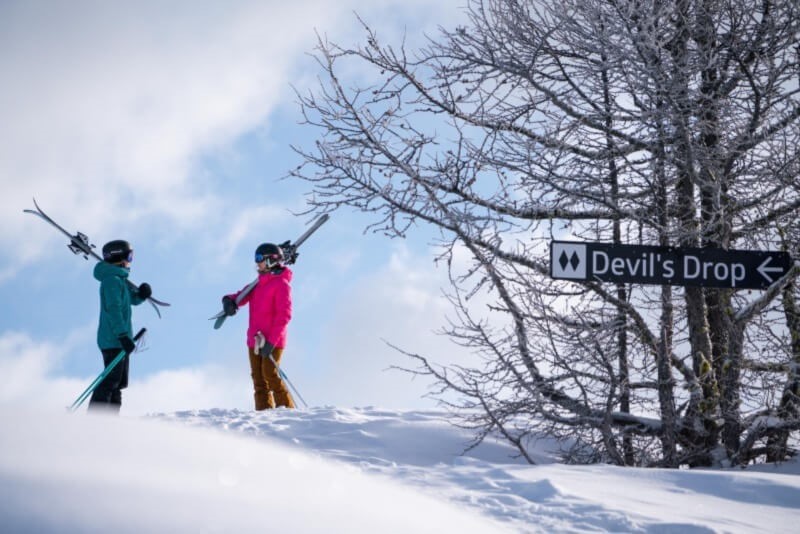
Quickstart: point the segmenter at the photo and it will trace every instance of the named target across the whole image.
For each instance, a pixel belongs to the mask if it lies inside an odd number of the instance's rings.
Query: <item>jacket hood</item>
[[[105,262],[98,262],[94,268],[93,274],[95,279],[102,282],[104,279],[115,276],[117,277],[126,278],[129,276],[129,269],[116,265]]]

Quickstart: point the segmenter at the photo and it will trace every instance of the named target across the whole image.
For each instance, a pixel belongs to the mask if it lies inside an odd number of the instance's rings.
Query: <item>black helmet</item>
[[[119,263],[125,260],[130,261],[132,260],[132,256],[133,250],[129,242],[124,240],[114,240],[105,244],[102,248],[102,255],[105,262],[112,263]]]
[[[255,252],[255,260],[257,264],[263,261],[267,261],[267,267],[271,269],[275,267],[283,266],[284,261],[284,255],[282,249],[277,245],[270,243],[262,243],[257,248]]]

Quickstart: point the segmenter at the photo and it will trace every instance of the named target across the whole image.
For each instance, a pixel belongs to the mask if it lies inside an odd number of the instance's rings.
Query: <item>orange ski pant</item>
[[[255,353],[253,348],[249,348],[249,357],[254,388],[255,410],[264,410],[268,408],[282,407],[295,408],[293,400],[285,384],[279,375],[278,370],[270,359]],[[272,353],[273,358],[279,366],[283,351],[283,348],[275,348]]]

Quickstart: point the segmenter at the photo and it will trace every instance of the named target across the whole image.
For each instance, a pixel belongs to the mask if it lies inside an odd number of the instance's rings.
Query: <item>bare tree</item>
[[[798,429],[798,344],[800,323],[795,302],[798,265],[764,292],[556,281],[549,277],[548,243],[554,238],[684,247],[784,249],[796,255],[800,200],[797,145],[800,140],[799,51],[800,12],[796,1],[736,0],[568,0],[564,1],[474,0],[468,5],[469,25],[445,31],[412,55],[402,46],[385,45],[365,23],[366,44],[350,49],[320,39],[316,56],[324,76],[317,92],[298,95],[306,123],[320,132],[314,148],[295,147],[305,162],[290,174],[311,183],[311,209],[324,212],[351,205],[376,217],[368,229],[403,238],[413,225],[426,224],[440,229],[441,257],[451,270],[450,296],[455,314],[446,334],[482,356],[483,367],[437,366],[428,356],[409,354],[419,365],[411,371],[434,377],[441,393],[457,393],[457,400],[446,403],[476,432],[476,441],[497,430],[530,461],[529,441],[543,434],[563,440],[565,457],[572,462],[607,461],[623,465],[705,465],[748,462],[763,454],[776,461],[791,453],[790,434]],[[480,291],[493,295],[490,310],[476,309],[469,300]],[[456,250],[469,251],[470,265],[452,261]],[[341,78],[368,70],[373,82]]]

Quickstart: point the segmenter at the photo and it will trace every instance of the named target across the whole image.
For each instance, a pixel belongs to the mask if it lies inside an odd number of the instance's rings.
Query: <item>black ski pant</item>
[[[100,383],[94,391],[89,402],[89,410],[98,409],[119,413],[121,405],[121,390],[127,387],[128,383],[129,365],[129,355],[126,355]],[[106,368],[119,354],[122,348],[116,348],[112,349],[101,349],[104,365]]]

